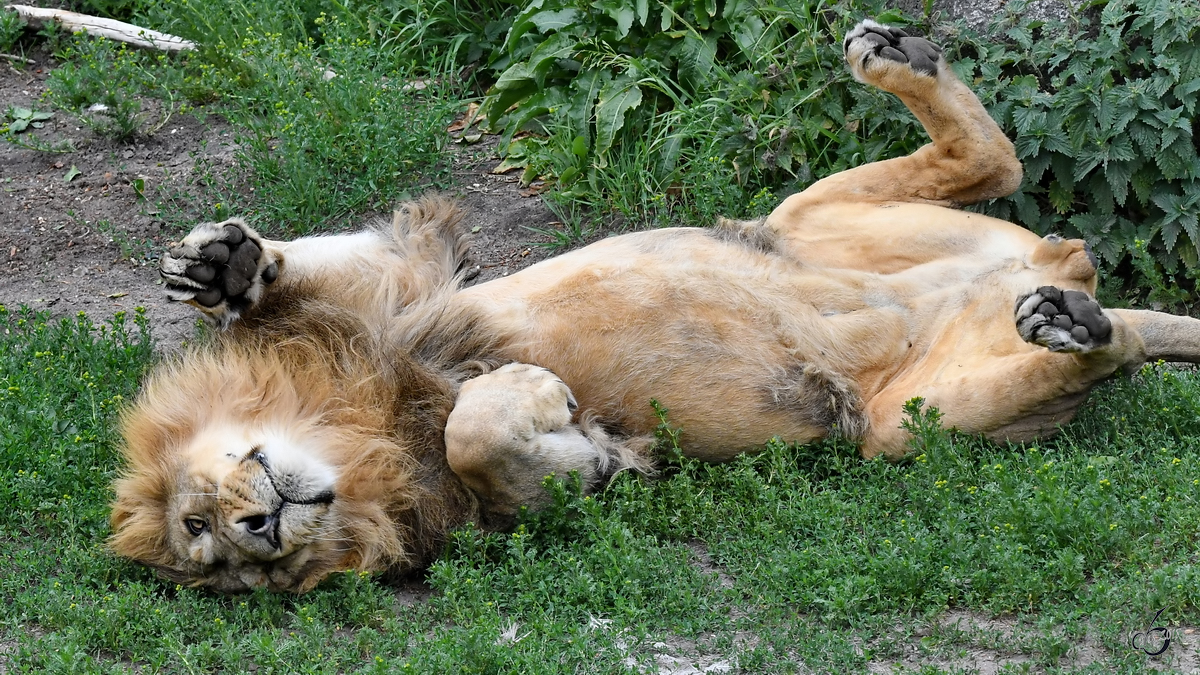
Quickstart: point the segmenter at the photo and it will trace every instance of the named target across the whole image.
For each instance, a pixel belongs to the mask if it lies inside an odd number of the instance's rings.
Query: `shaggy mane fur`
[[[479,516],[478,502],[451,471],[445,459],[443,430],[461,380],[494,366],[487,356],[492,344],[469,313],[447,306],[459,279],[450,273],[461,259],[462,246],[451,246],[443,265],[415,266],[402,297],[372,298],[370,302],[385,302],[397,309],[392,322],[371,326],[355,311],[324,301],[320,286],[299,284],[273,289],[270,300],[207,343],[177,356],[154,370],[121,421],[128,467],[114,487],[118,496],[113,509],[111,547],[118,553],[152,565],[171,578],[195,578],[198,569],[181,569],[169,549],[163,515],[186,464],[181,452],[204,427],[223,422],[280,426],[318,435],[338,466],[337,485],[340,535],[353,547],[319,563],[329,569],[408,569],[427,564],[438,554],[449,530]],[[403,236],[415,228],[411,219],[442,222],[459,214],[447,201],[427,200],[398,215],[391,226]],[[375,281],[372,293],[388,287]]]

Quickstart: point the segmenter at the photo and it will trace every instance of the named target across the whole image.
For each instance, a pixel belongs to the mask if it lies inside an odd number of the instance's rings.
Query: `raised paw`
[[[261,237],[238,218],[217,223],[203,223],[197,226],[180,242],[171,247],[160,262],[160,273],[166,285],[169,300],[192,303],[225,326],[261,298],[264,287],[277,280],[279,269],[278,257],[267,250]]]
[[[942,48],[922,38],[910,37],[903,30],[883,25],[870,20],[864,20],[847,33],[843,43],[845,57],[855,78],[861,82],[872,84],[893,92],[900,88],[900,84],[892,79],[918,76],[927,78],[937,76]]]
[[[1111,341],[1112,325],[1097,302],[1085,293],[1071,290],[1062,290],[1053,286],[1042,286],[1036,292],[1018,299],[1015,319],[1018,332],[1025,341],[1043,346],[1054,352],[1084,353],[1105,345]]]

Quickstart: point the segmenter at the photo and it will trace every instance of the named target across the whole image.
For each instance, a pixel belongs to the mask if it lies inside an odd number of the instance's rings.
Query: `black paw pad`
[[[1102,342],[1110,337],[1112,328],[1110,320],[1104,315],[1099,304],[1085,293],[1069,290],[1064,291],[1052,286],[1043,286],[1038,289],[1038,293],[1045,299],[1038,307],[1038,313],[1049,319],[1053,325],[1071,333],[1072,338],[1081,343],[1085,343],[1092,339]]]
[[[1053,286],[1044,286],[1018,301],[1016,318],[1017,330],[1025,341],[1044,346],[1052,351],[1071,352],[1085,352],[1111,342],[1112,326],[1099,304],[1087,294],[1079,291],[1063,290]]]
[[[942,52],[942,47],[922,38],[912,37],[902,30],[865,21],[848,34],[844,43],[844,50],[848,50],[854,39],[860,39],[870,44],[875,56],[898,63],[907,64],[916,72],[929,76],[935,76],[937,72],[937,64]]]
[[[241,243],[245,239],[244,234],[241,229],[234,225],[226,225],[224,228],[224,234],[223,239],[228,245],[235,246]]]
[[[221,286],[227,296],[239,296],[251,287],[254,276],[257,269],[257,262],[261,255],[261,249],[252,241],[245,241],[239,245],[229,254],[227,263],[220,272]]]
[[[228,245],[220,242],[215,242],[202,247],[200,250],[201,259],[218,265],[227,263],[230,255],[230,250]]]
[[[170,249],[161,266],[169,297],[176,300],[191,300],[205,308],[217,307],[227,300],[232,310],[250,304],[245,295],[254,285],[259,273],[259,262],[263,254],[261,246],[237,225],[228,224],[218,228],[208,225],[200,226],[209,230],[198,229],[191,237],[212,238],[208,243],[176,246]],[[278,263],[273,262],[262,270],[261,278],[269,285],[277,279],[279,271]]]
[[[199,304],[207,308],[210,308],[220,303],[222,299],[222,295],[220,291],[214,288],[210,288],[206,290],[196,292],[193,299]]]

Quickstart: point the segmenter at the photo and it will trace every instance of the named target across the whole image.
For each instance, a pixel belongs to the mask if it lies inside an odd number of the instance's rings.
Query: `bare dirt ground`
[[[85,311],[94,321],[106,321],[116,312],[143,306],[159,346],[169,349],[193,336],[197,312],[165,300],[156,270],[158,258],[168,243],[184,234],[189,214],[160,212],[158,203],[204,203],[203,176],[228,170],[236,163],[233,130],[216,114],[175,115],[155,133],[126,144],[100,138],[61,110],[40,129],[27,131],[16,138],[31,146],[36,139],[48,144],[70,141],[75,149],[65,153],[44,152],[0,142],[0,304],[13,308],[25,305],[58,317]],[[450,166],[455,186],[449,192],[459,198],[475,236],[471,261],[481,269],[475,283],[511,273],[548,256],[544,237],[530,231],[528,227],[551,227],[556,219],[539,197],[519,188],[515,176],[493,175],[490,171],[497,163],[486,144],[456,149]],[[0,62],[0,112],[11,106],[49,110],[41,101],[47,76],[55,65],[45,53],[31,53],[35,64],[19,68]],[[147,102],[147,117],[157,122],[155,102]]]

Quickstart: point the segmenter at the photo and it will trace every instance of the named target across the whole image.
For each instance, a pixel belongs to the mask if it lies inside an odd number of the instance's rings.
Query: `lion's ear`
[[[174,561],[168,546],[168,523],[167,504],[160,494],[146,494],[146,487],[135,477],[126,477],[118,481],[115,487],[117,496],[112,508],[110,522],[113,532],[108,542],[109,548],[116,554],[156,566],[168,566]]]

